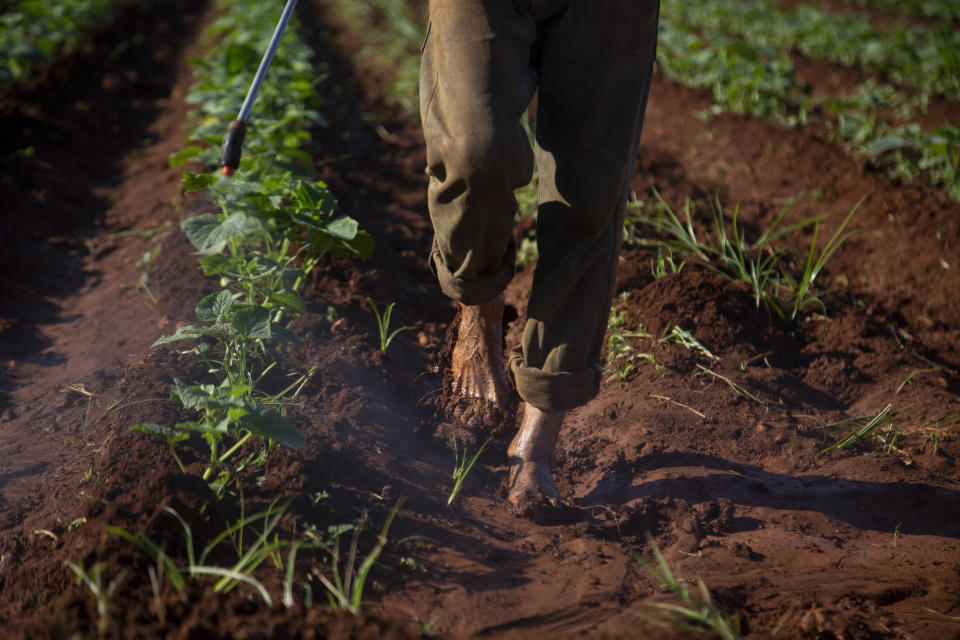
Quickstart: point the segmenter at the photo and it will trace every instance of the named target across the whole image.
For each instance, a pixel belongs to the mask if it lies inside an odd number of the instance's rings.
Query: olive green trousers
[[[521,399],[543,410],[566,410],[582,405],[598,394],[602,371],[600,356],[612,298],[624,216],[655,56],[659,0],[430,0],[428,29],[420,70],[420,109],[427,148],[428,202],[436,237],[430,261],[444,294],[469,306],[492,300],[505,289],[514,275],[516,250],[512,230],[517,203],[513,192],[531,180],[534,161],[539,175],[538,254],[521,343],[511,355],[510,373]],[[536,93],[535,150],[531,149],[520,120]]]

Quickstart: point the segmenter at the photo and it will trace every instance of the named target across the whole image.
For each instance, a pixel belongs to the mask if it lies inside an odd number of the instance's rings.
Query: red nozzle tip
[[[222,169],[222,176],[225,177],[233,177],[234,173],[235,173],[235,169],[228,166],[223,166]]]

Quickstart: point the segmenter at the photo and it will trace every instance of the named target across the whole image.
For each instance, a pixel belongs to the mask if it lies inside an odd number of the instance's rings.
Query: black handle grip
[[[220,163],[223,175],[228,176],[232,175],[239,166],[242,150],[242,146],[246,131],[246,123],[238,119],[231,122],[224,137],[222,146]]]

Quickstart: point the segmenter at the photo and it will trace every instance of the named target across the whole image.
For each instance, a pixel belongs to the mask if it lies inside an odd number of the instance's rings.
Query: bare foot
[[[455,346],[451,355],[452,384],[454,394],[469,398],[477,398],[489,401],[498,406],[504,406],[509,396],[509,388],[502,360],[502,321],[505,305],[502,295],[493,300],[476,306],[460,305],[460,322]]]
[[[537,520],[546,520],[569,516],[572,508],[564,502],[556,488],[552,476],[555,449],[565,411],[544,411],[524,402],[524,414],[520,429],[507,449],[510,467],[507,485],[507,503],[522,516]]]

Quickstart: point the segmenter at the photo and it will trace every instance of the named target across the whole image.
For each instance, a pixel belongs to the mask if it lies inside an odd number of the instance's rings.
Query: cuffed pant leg
[[[421,63],[420,85],[422,122],[427,147],[428,205],[436,237],[429,261],[445,294],[470,306],[488,301],[500,293],[513,278],[515,253],[512,228],[516,207],[514,190],[531,180],[533,156],[519,120],[534,94],[536,77],[529,64],[531,48],[536,36],[536,25],[528,13],[517,9],[513,0],[429,0],[430,25]]]
[[[512,354],[510,367],[517,390],[524,400],[543,410],[566,410],[582,405],[598,393],[602,370],[600,353],[608,319],[620,247],[624,215],[655,55],[658,2],[647,0],[596,0],[589,2],[570,1],[565,10],[545,27],[539,74],[536,159],[540,178],[540,204],[537,229],[539,255],[520,348]]]

